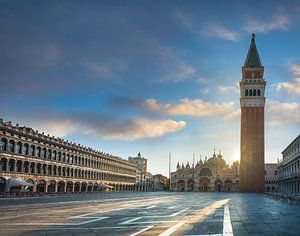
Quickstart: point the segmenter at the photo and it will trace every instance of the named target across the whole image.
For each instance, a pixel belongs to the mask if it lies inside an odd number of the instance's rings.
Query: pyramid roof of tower
[[[255,40],[255,35],[253,32],[252,37],[250,47],[246,58],[244,66],[247,67],[260,67],[262,66],[259,55],[258,51],[256,47]]]

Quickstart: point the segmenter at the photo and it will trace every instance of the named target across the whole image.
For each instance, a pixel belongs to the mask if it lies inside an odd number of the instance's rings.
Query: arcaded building
[[[20,190],[38,192],[79,192],[105,190],[110,189],[116,191],[130,191],[135,189],[136,185],[136,166],[124,159],[77,144],[66,141],[62,139],[49,136],[34,130],[28,127],[20,127],[18,124],[14,126],[10,121],[5,123],[0,118],[0,192],[6,192]]]
[[[266,82],[263,77],[264,75],[264,66],[262,66],[255,42],[255,36],[253,33],[249,50],[243,67],[242,68],[242,79],[240,82],[240,96],[241,118],[240,145],[240,191],[243,192],[264,192],[264,154],[265,150],[264,145],[264,119],[265,95],[265,90]]]
[[[231,192],[235,192],[239,191],[239,163],[235,162],[232,166],[229,167],[226,162],[223,158],[221,154],[217,155],[214,153],[212,157],[203,161],[201,160],[195,164],[195,166],[189,164],[191,163],[183,164],[178,163],[176,172],[171,172],[171,191],[199,191],[203,192],[212,191],[220,192],[222,191]]]
[[[282,159],[278,165],[277,170],[278,168],[278,191],[283,193],[290,194],[300,194],[300,133],[282,152]]]

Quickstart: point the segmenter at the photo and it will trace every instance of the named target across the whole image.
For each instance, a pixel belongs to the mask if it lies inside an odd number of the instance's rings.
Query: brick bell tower
[[[242,68],[242,79],[240,82],[240,96],[241,118],[240,149],[240,192],[264,192],[264,119],[265,95],[265,90],[266,82],[263,77],[264,73],[264,67],[262,66],[255,42],[255,35],[253,32],[250,46],[244,66]]]

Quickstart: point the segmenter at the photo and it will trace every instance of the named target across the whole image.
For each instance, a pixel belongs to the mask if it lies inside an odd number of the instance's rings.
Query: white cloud
[[[299,128],[300,122],[300,104],[298,103],[284,103],[277,101],[272,100],[268,100],[266,104],[266,124],[268,124],[272,126],[291,125],[296,124]]]
[[[148,99],[143,102],[142,106],[149,110],[164,113],[170,115],[181,115],[201,117],[210,117],[215,116],[222,115],[229,112],[232,108],[234,104],[233,102],[217,104],[208,103],[200,99],[190,100],[186,98],[181,100],[176,104],[165,103],[161,103],[154,99]]]
[[[176,132],[184,128],[187,124],[183,121],[177,121],[169,119],[167,120],[155,120],[139,119],[135,119],[129,121],[125,123],[118,124],[114,127],[109,128],[103,132],[98,133],[102,138],[103,136],[107,139],[133,140],[145,138],[151,138],[160,137],[168,133]]]
[[[291,66],[290,70],[292,71],[295,78],[290,82],[282,82],[277,84],[276,86],[276,90],[279,91],[282,89],[285,89],[289,92],[287,93],[296,94],[300,94],[300,64],[295,64]]]
[[[180,63],[182,64],[179,64],[178,70],[176,74],[177,75],[172,75],[171,78],[174,82],[181,82],[186,80],[190,78],[196,74],[196,69],[195,69],[191,66],[188,65],[184,63]]]
[[[230,86],[218,86],[217,89],[220,94],[236,93],[240,91],[239,90],[238,87]]]
[[[31,126],[37,128],[35,129],[41,130],[41,131],[51,135],[62,137],[74,132],[80,129],[80,126],[72,121],[73,120],[65,119],[59,119],[55,118],[49,119],[46,118],[42,119],[34,120],[33,124]]]
[[[238,120],[240,118],[240,114],[241,114],[240,108],[237,109],[225,115],[225,120],[232,121],[234,120]]]
[[[286,15],[282,13],[280,13],[275,15],[271,21],[267,22],[260,21],[255,19],[251,19],[246,22],[246,24],[245,28],[248,32],[252,33],[253,32],[259,32],[266,33],[270,31],[277,30],[287,30],[291,22],[290,23],[290,18]]]
[[[57,116],[53,115],[49,118],[41,117],[34,117],[34,122],[31,126],[52,135],[62,137],[76,132],[96,136],[105,139],[130,140],[135,140],[145,138],[152,138],[164,136],[166,134],[176,132],[184,128],[187,124],[183,121],[176,121],[171,119],[163,120],[154,120],[141,118],[137,118],[123,121],[116,121],[99,117],[94,117],[90,115],[80,114],[66,114]]]
[[[193,78],[197,76],[197,72],[196,69],[189,65],[184,62],[177,62],[176,66],[172,67],[167,69],[165,75],[164,75],[162,80],[161,80],[158,82],[172,81],[177,83],[182,82],[189,79]]]
[[[300,76],[300,64],[294,64],[291,66],[291,70],[295,76]]]
[[[202,31],[202,34],[209,37],[215,37],[226,40],[231,41],[238,41],[239,36],[237,32],[231,31],[223,26],[215,22],[208,22],[207,24]]]

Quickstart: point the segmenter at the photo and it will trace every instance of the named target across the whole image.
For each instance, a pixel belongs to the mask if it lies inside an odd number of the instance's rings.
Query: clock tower
[[[264,120],[265,94],[265,90],[266,82],[263,77],[264,75],[264,68],[261,63],[257,48],[255,42],[255,34],[252,34],[251,44],[248,52],[244,66],[242,68],[242,79],[240,82],[240,96],[241,118],[240,147],[240,192],[264,192]]]

